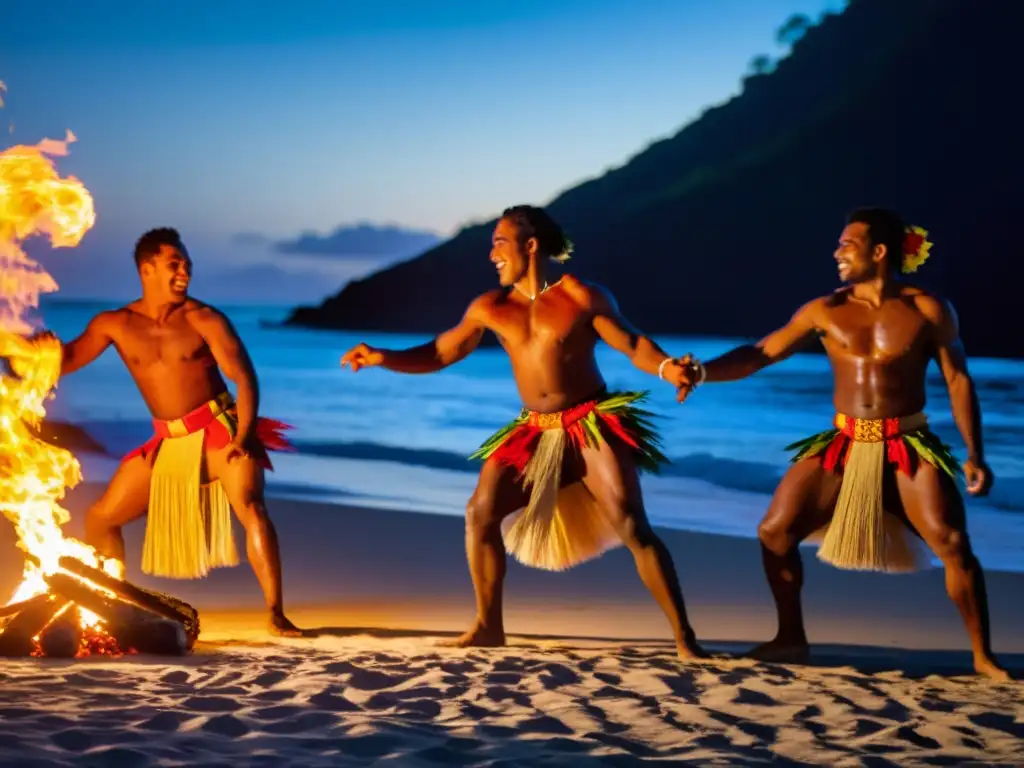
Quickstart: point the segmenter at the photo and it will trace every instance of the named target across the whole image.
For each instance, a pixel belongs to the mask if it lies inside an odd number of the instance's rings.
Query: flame
[[[57,572],[60,556],[69,556],[121,578],[120,563],[102,560],[93,548],[78,540],[64,536],[61,529],[71,516],[60,504],[67,488],[76,486],[82,478],[80,464],[70,452],[40,440],[35,433],[45,414],[44,404],[59,380],[62,356],[60,341],[46,335],[30,341],[25,336],[32,332],[31,315],[37,309],[40,295],[58,290],[55,280],[20,248],[30,236],[47,236],[54,248],[75,247],[96,221],[92,195],[78,179],[59,175],[50,156],[64,156],[75,137],[69,130],[64,141],[45,139],[36,146],[16,145],[0,153],[0,354],[8,361],[12,375],[0,376],[0,510],[15,526],[19,547],[29,555],[22,580],[8,604],[17,603],[49,590],[43,577]],[[83,628],[99,628],[100,621],[95,615],[79,608]]]

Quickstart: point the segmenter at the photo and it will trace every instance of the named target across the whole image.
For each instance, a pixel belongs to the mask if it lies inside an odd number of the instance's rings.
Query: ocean
[[[293,424],[297,454],[274,454],[275,472],[267,477],[269,495],[460,516],[475,483],[477,466],[465,458],[495,430],[517,415],[520,407],[507,358],[499,348],[482,349],[446,371],[426,376],[400,375],[373,368],[354,374],[339,367],[339,356],[358,341],[394,349],[424,342],[427,336],[316,331],[264,326],[261,321],[279,322],[288,311],[281,307],[225,307],[254,360],[261,386],[261,413]],[[751,538],[790,457],[782,448],[797,439],[828,428],[832,414],[830,373],[824,356],[800,354],[744,381],[700,387],[683,405],[675,403],[672,387],[635,369],[622,355],[602,346],[598,358],[610,389],[650,389],[649,409],[659,415],[665,451],[673,462],[660,476],[645,476],[642,481],[649,516],[657,526]],[[970,365],[981,399],[987,458],[997,480],[988,499],[968,499],[969,529],[977,553],[987,569],[1024,570],[1024,360],[971,359]],[[50,416],[82,426],[118,457],[145,440],[150,433],[148,412],[116,353],[111,348],[92,365],[62,380],[47,408]],[[52,299],[42,304],[43,323],[66,341],[79,334],[94,314],[113,305]],[[928,380],[928,415],[934,430],[964,458],[940,372],[933,365]],[[710,358],[741,340],[658,336],[659,343],[671,353]],[[79,455],[86,481],[105,481],[116,468],[116,459]]]

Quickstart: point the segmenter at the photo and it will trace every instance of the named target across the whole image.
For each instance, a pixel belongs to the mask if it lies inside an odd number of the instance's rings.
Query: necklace
[[[531,295],[525,291],[517,284],[514,285],[517,291],[532,301],[534,301],[538,296],[542,294],[551,287],[546,280],[539,292],[539,293]]]

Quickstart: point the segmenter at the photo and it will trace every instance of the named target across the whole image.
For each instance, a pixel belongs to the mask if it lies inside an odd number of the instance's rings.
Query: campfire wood
[[[184,626],[181,622],[170,619],[121,599],[107,597],[73,576],[58,572],[44,578],[52,591],[69,599],[104,619],[106,631],[115,639],[122,650],[165,655],[181,655],[188,652],[189,645]]]
[[[19,604],[24,607],[6,622],[0,635],[0,656],[30,656],[35,648],[34,639],[70,601],[67,597],[59,594],[44,594]]]
[[[168,655],[183,655],[193,648],[199,634],[199,614],[193,607],[182,601],[165,594],[145,589],[113,577],[74,558],[62,557],[58,564],[62,571],[43,577],[50,591],[24,601],[0,608],[0,656],[27,656],[37,652],[46,656],[69,657],[84,653],[135,652]],[[103,622],[103,634],[82,633],[79,607],[97,615]],[[29,554],[27,559],[39,566],[38,560]]]
[[[43,656],[55,658],[72,658],[77,655],[81,646],[82,636],[81,615],[76,605],[70,605],[54,619],[45,628],[39,638],[39,647]]]
[[[39,595],[32,598],[5,606],[0,607],[0,619],[6,617],[15,615],[31,605],[34,602],[42,600],[46,595]]]
[[[150,591],[113,577],[74,558],[62,557],[58,562],[59,566],[70,573],[82,577],[95,584],[114,593],[122,600],[182,624],[185,629],[190,650],[199,636],[200,626],[198,612],[190,605],[168,595]]]

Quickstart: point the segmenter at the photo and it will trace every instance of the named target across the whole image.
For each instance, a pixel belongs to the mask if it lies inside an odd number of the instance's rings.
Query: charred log
[[[82,637],[81,618],[78,608],[74,605],[70,605],[46,626],[39,638],[39,647],[42,654],[47,657],[72,658],[76,656],[81,646]]]
[[[92,567],[77,559],[65,556],[59,559],[58,565],[63,569],[114,593],[122,600],[141,608],[182,624],[188,639],[188,646],[190,650],[199,636],[199,614],[193,607],[182,601],[168,595],[144,589],[128,582],[108,575],[103,571]]]
[[[104,595],[70,575],[58,573],[46,577],[46,581],[53,592],[74,602],[99,616],[105,623],[105,630],[112,636],[123,651],[168,655],[183,655],[191,648],[183,624],[124,600]]]
[[[25,606],[7,622],[0,634],[0,656],[30,656],[35,649],[34,639],[70,601],[67,597],[62,595],[45,594],[19,604]]]
[[[34,602],[43,600],[47,595],[38,595],[38,596],[22,601],[5,606],[0,607],[0,618],[12,616],[20,612]]]

